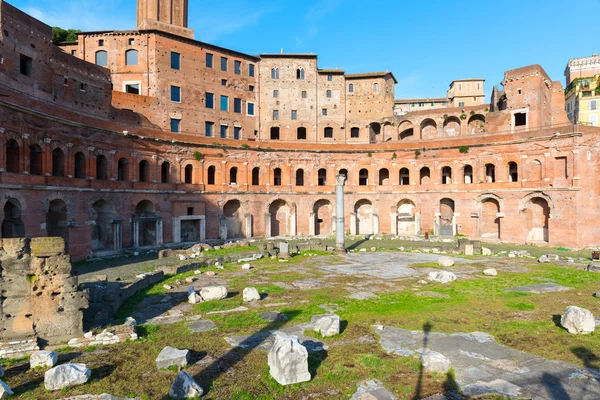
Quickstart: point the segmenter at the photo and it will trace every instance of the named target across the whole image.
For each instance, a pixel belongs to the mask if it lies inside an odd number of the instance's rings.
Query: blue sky
[[[564,84],[564,69],[569,58],[585,56],[600,51],[600,42],[595,18],[600,14],[600,0],[580,0],[573,4],[556,0],[453,1],[449,0],[413,1],[306,0],[298,1],[283,0],[221,1],[190,0],[190,27],[195,30],[196,39],[251,54],[278,52],[283,48],[285,52],[310,52],[319,54],[319,68],[341,68],[349,73],[389,70],[397,77],[396,98],[444,96],[449,84],[453,79],[475,77],[486,79],[486,94],[490,94],[493,86],[501,81],[505,70],[536,63],[541,64],[553,80],[559,80]],[[136,0],[7,0],[13,5],[51,25],[85,30],[134,29]]]

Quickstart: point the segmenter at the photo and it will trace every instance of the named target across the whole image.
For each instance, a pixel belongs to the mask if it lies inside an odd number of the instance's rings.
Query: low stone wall
[[[86,293],[78,290],[78,278],[72,275],[70,256],[65,253],[65,241],[61,238],[40,237],[31,239],[21,238],[0,240],[0,286],[1,290],[0,341],[0,351],[10,351],[11,346],[15,348],[30,347],[38,341],[42,346],[48,343],[58,343],[83,334],[83,319],[82,310],[88,307],[88,301]]]

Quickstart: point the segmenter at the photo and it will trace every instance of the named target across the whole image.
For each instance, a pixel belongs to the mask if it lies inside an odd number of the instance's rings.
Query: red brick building
[[[78,42],[53,46],[49,27],[0,0],[0,193],[1,237],[64,236],[75,260],[97,253],[177,242],[192,242],[210,238],[328,235],[333,233],[335,174],[346,174],[346,231],[355,234],[391,234],[411,236],[428,232],[438,235],[463,234],[487,240],[580,247],[597,244],[598,206],[598,128],[570,125],[564,111],[564,97],[560,83],[551,81],[539,64],[505,72],[502,89],[494,88],[491,104],[393,115],[395,77],[389,72],[355,74],[319,69],[316,54],[266,54],[254,56],[196,41],[187,25],[187,1],[162,2],[139,0],[138,30],[80,33]]]

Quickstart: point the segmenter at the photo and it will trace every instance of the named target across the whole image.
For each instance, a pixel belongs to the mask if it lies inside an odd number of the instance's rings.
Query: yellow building
[[[565,107],[568,117],[573,123],[577,123],[595,126],[599,126],[600,114],[600,73],[594,76],[583,78],[576,78],[565,88]]]

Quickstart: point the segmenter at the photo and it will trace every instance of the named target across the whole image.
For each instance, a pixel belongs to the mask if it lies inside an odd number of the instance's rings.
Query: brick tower
[[[193,30],[188,28],[188,0],[138,0],[137,7],[137,30],[152,29],[156,29],[169,32],[178,35],[193,38],[194,35]]]

